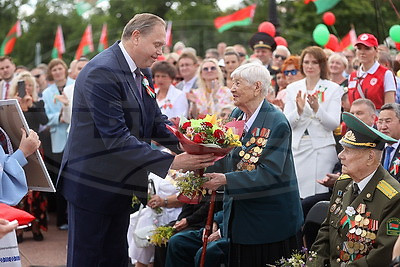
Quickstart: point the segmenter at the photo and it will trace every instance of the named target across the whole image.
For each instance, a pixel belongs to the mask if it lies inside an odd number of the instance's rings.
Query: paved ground
[[[65,266],[66,262],[67,231],[62,231],[57,228],[55,224],[55,214],[49,213],[49,228],[47,232],[43,232],[44,240],[39,242],[33,240],[32,233],[30,232],[24,232],[24,241],[19,244],[19,248],[22,265],[22,267],[40,267],[38,266],[54,267]]]

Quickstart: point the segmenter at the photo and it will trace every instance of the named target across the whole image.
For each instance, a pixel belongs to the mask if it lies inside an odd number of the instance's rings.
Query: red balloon
[[[263,32],[268,34],[272,37],[275,37],[276,31],[275,26],[270,22],[266,21],[259,24],[258,28],[258,32]]]
[[[282,45],[286,47],[288,47],[288,44],[286,40],[284,40],[286,39],[280,36],[276,36],[274,39],[277,45]]]
[[[322,17],[323,21],[326,25],[330,26],[334,25],[336,20],[335,15],[331,12],[325,12]]]
[[[327,43],[326,45],[325,43],[325,48],[331,49],[331,50],[335,52],[339,51],[340,48],[338,40],[336,36],[332,34],[330,34],[329,39]]]
[[[396,49],[400,51],[400,41],[399,43],[395,43]]]

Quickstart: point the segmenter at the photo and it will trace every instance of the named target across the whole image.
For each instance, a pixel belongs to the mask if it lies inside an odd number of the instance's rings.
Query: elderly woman
[[[158,88],[156,91],[156,99],[157,103],[160,108],[161,112],[169,118],[179,117],[183,115],[183,116],[187,116],[188,110],[188,103],[186,95],[183,91],[178,89],[172,85],[172,82],[175,77],[177,72],[175,68],[171,63],[164,61],[160,61],[153,64],[152,68],[151,68],[155,83]]]
[[[327,61],[326,56],[322,49],[315,46],[306,48],[302,53],[301,58],[300,71],[306,78],[290,84],[287,88],[286,104],[284,112],[289,121],[293,131],[292,147],[297,177],[299,184],[301,199],[317,194],[328,192],[328,188],[315,181],[324,178],[327,173],[331,173],[337,160],[333,131],[340,125],[341,101],[341,97],[343,93],[339,85],[327,80]]]
[[[348,65],[349,64],[347,59],[343,54],[339,53],[332,53],[328,59],[328,65],[329,79],[334,82],[338,84],[342,87],[347,87],[348,83],[348,79],[343,76],[344,71],[347,69]]]
[[[197,117],[196,115],[218,114],[222,107],[232,103],[232,96],[229,91],[229,87],[223,86],[223,74],[218,64],[217,59],[209,58],[204,60],[200,65],[197,76],[198,76],[198,89],[194,90],[190,93],[187,94],[188,99],[193,103],[191,113],[193,117]]]
[[[49,164],[51,166],[50,173],[52,179],[55,184],[57,177],[61,162],[64,149],[67,139],[67,134],[68,124],[63,121],[61,112],[63,105],[59,99],[63,92],[64,87],[73,83],[72,79],[68,78],[68,68],[65,62],[60,59],[52,59],[48,66],[48,75],[49,79],[55,82],[52,84],[43,91],[43,100],[45,104],[45,111],[49,121],[47,125],[50,127],[51,141],[52,150],[51,161]],[[57,225],[60,229],[67,230],[66,205],[66,201],[60,194],[56,193],[57,198]]]
[[[361,64],[357,71],[354,72],[350,75],[348,85],[348,96],[351,105],[355,99],[362,98],[369,98],[375,105],[377,110],[379,110],[383,104],[395,102],[396,84],[393,73],[388,69],[377,62],[378,50],[377,52],[378,42],[374,35],[366,33],[359,35],[355,45],[357,58]]]
[[[231,153],[206,170],[213,173],[204,174],[211,179],[203,185],[207,188],[215,190],[221,186],[225,187],[223,211],[224,211],[223,226],[222,231],[214,231],[209,237],[209,241],[218,240],[221,236],[230,238],[229,266],[266,266],[266,264],[275,264],[275,261],[283,257],[288,257],[296,246],[296,234],[302,225],[303,219],[297,183],[291,150],[291,128],[285,116],[272,105],[265,100],[267,89],[270,84],[270,74],[264,66],[254,63],[239,66],[232,74],[233,84],[231,90],[236,108],[232,113],[232,117],[245,120],[245,134],[242,140],[243,147],[235,148]],[[190,245],[179,247],[179,242],[175,242],[176,248],[168,248],[167,261],[167,266],[193,266],[183,261],[186,257],[182,256]]]

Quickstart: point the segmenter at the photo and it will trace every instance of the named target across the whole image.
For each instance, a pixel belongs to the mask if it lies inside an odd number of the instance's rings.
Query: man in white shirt
[[[7,56],[4,56],[0,57],[0,76],[3,80],[0,83],[0,100],[8,99],[7,95],[8,89],[9,91],[11,81],[14,76],[14,75],[16,68],[15,64],[13,62],[11,57]]]
[[[178,70],[183,79],[183,81],[182,81],[176,85],[176,88],[180,89],[186,93],[190,92],[193,89],[197,89],[197,83],[196,85],[197,78],[196,73],[198,69],[199,64],[197,59],[195,55],[191,53],[182,53],[179,58],[178,61],[177,66],[178,64]]]
[[[395,139],[400,139],[400,104],[393,103],[382,105],[381,111],[378,118],[377,125],[379,131]],[[400,162],[399,141],[391,145],[386,145],[382,159],[382,164],[387,171],[398,181],[400,177],[400,170],[399,172]]]

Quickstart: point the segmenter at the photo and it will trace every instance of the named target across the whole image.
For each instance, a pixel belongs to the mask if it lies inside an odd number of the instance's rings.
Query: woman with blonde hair
[[[191,103],[191,107],[190,112],[192,117],[197,118],[199,115],[204,116],[208,114],[218,114],[222,107],[232,103],[232,95],[229,88],[223,85],[223,74],[216,59],[210,58],[203,60],[199,67],[197,75],[198,77],[198,89],[194,90],[187,94],[187,97]]]

